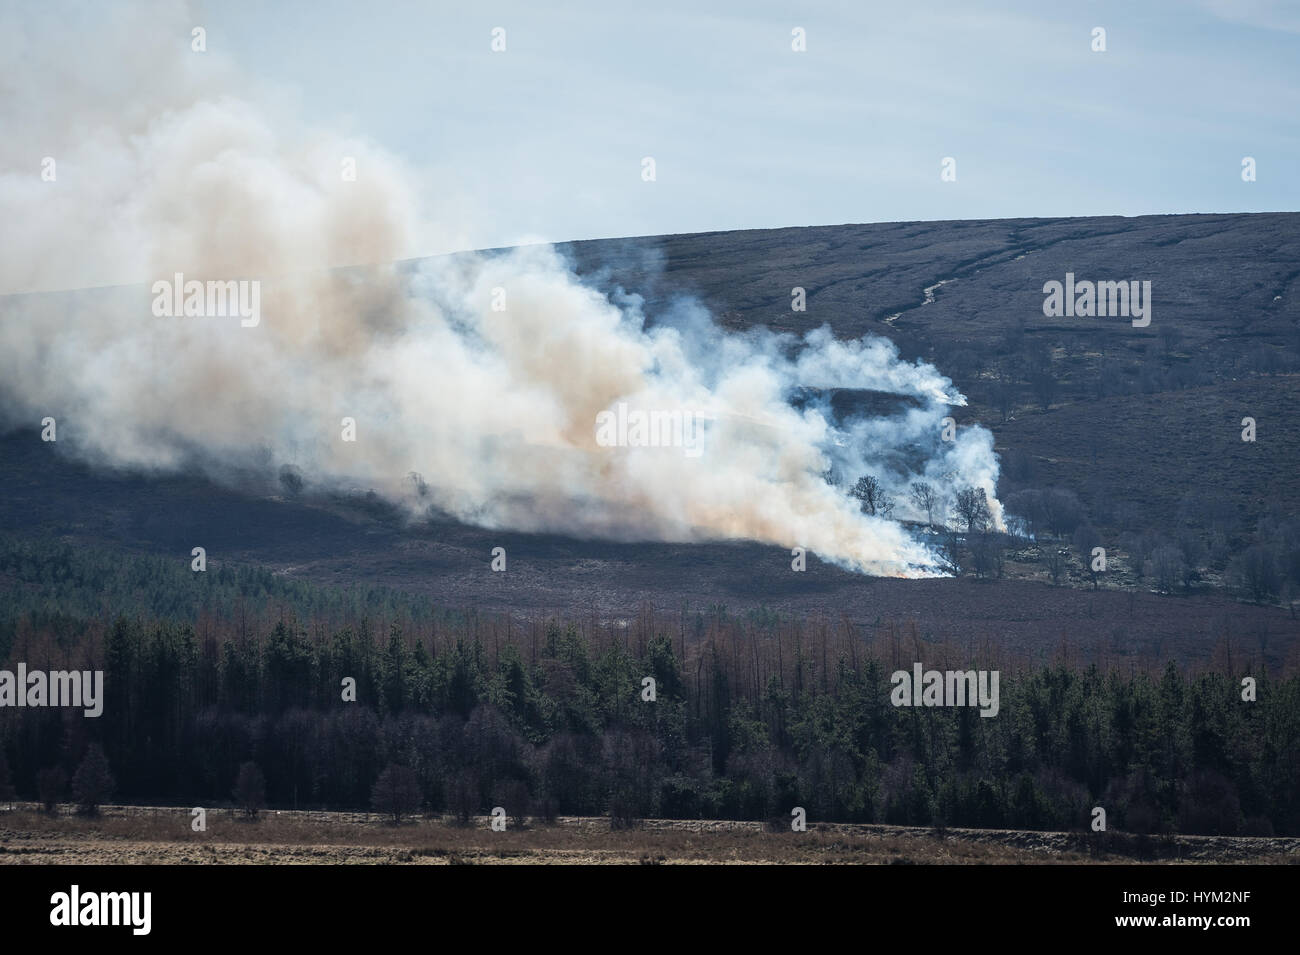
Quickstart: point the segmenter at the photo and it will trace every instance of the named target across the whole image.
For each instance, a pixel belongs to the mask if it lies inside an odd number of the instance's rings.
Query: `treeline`
[[[1257,672],[1256,702],[1242,701],[1241,674],[1120,671],[1024,664],[984,649],[974,659],[891,627],[862,634],[846,624],[736,619],[721,611],[665,620],[645,613],[627,627],[553,621],[522,626],[505,618],[479,623],[308,628],[289,617],[265,628],[211,620],[202,626],[120,617],[67,640],[20,624],[9,663],[44,669],[104,669],[104,715],[90,720],[74,710],[0,709],[0,739],[19,794],[36,795],[38,774],[55,766],[71,779],[92,743],[102,744],[121,800],[227,805],[241,765],[252,760],[265,776],[266,798],[273,807],[365,808],[383,768],[394,763],[413,770],[425,810],[468,814],[503,805],[511,815],[610,814],[614,817],[788,819],[791,807],[803,806],[813,820],[1017,828],[1084,828],[1095,805],[1106,809],[1112,829],[1204,833],[1300,834],[1300,679]],[[983,719],[975,707],[895,708],[890,701],[890,673],[919,661],[935,669],[1000,669],[998,716]]]
[[[435,609],[427,600],[390,588],[362,585],[347,587],[321,587],[255,566],[210,560],[205,574],[193,573],[187,552],[168,558],[53,540],[35,540],[0,534],[0,659],[9,653],[20,621],[61,638],[77,639],[89,620],[112,618],[113,614],[195,622],[208,616],[256,627],[270,617],[292,612],[299,620],[359,621],[365,618],[425,622],[437,615],[451,622],[465,619],[462,613]]]
[[[1294,601],[1300,594],[1300,521],[1275,506],[1256,522],[1253,532],[1239,526],[1234,514],[1221,503],[1194,492],[1183,497],[1174,523],[1164,531],[1148,528],[1128,530],[1141,524],[1129,507],[1111,507],[1098,515],[1099,523],[1112,528],[1124,528],[1115,535],[1126,567],[1138,581],[1162,593],[1191,592],[1207,577],[1217,577],[1236,598],[1257,602]],[[1043,562],[1054,584],[1071,571],[1088,578],[1091,550],[1105,540],[1076,494],[1062,488],[1030,488],[1009,491],[1004,500],[1014,543],[1028,537],[1039,542]],[[980,563],[972,561],[973,572],[982,576]]]
[[[789,619],[762,609],[737,616],[718,606],[664,617],[643,609],[624,626],[589,620],[521,623],[508,617],[452,612],[385,587],[321,588],[247,567],[210,565],[207,574],[192,574],[187,563],[73,546],[0,539],[0,660],[34,669],[105,669],[105,714],[91,720],[72,710],[0,708],[0,747],[21,795],[38,795],[38,778],[73,780],[93,742],[103,743],[119,799],[209,805],[228,803],[239,768],[251,760],[265,774],[267,799],[276,807],[365,808],[383,768],[394,763],[414,770],[425,809],[463,814],[501,805],[513,813],[768,819],[803,805],[814,819],[1063,829],[1086,824],[1093,806],[1105,807],[1112,827],[1193,832],[1300,832],[1300,687],[1294,674],[1270,674],[1223,643],[1210,674],[1136,667],[1124,672],[1032,663],[986,646],[975,652],[921,639],[914,627]],[[889,702],[889,674],[920,660],[929,669],[1000,669],[1000,711],[993,719],[967,708],[895,709]],[[1242,702],[1240,678],[1256,676],[1258,702]],[[656,701],[641,700],[646,676],[655,679]],[[344,679],[354,680],[355,702],[344,701]]]

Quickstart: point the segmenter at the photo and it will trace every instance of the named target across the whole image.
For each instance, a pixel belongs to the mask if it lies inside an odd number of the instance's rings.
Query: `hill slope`
[[[730,328],[761,324],[798,333],[828,323],[839,337],[886,334],[908,355],[933,360],[972,400],[958,418],[991,427],[1004,460],[1003,499],[1019,490],[1056,487],[1075,492],[1116,562],[1101,592],[1049,586],[1038,553],[1012,554],[1003,579],[913,582],[868,579],[813,561],[805,575],[791,575],[785,551],[746,543],[702,545],[625,544],[490,532],[443,521],[411,527],[371,500],[283,500],[278,488],[225,489],[195,478],[93,473],[24,430],[0,439],[0,526],[20,536],[63,537],[187,559],[190,548],[202,544],[214,561],[248,561],[327,585],[365,580],[425,594],[439,603],[526,612],[589,612],[609,619],[633,615],[643,601],[665,611],[723,605],[844,616],[861,623],[915,620],[922,632],[959,641],[993,639],[1034,654],[1067,639],[1091,653],[1146,652],[1205,659],[1228,625],[1276,663],[1298,630],[1284,608],[1236,604],[1220,588],[1234,555],[1263,540],[1285,561],[1289,521],[1300,516],[1299,439],[1289,423],[1300,386],[1300,214],[856,224],[851,225],[583,242],[564,246],[579,273],[606,290],[618,286],[644,294],[649,316],[679,295],[697,296]],[[1147,329],[1120,319],[1044,318],[1042,285],[1068,272],[1081,278],[1151,280],[1155,312]],[[1156,596],[1139,572],[1158,541],[1186,542],[1187,551],[1200,553],[1200,592],[1181,597]],[[487,563],[492,546],[508,548],[511,572],[492,575]],[[1240,441],[1240,419],[1257,418],[1258,441]],[[807,311],[791,311],[791,288],[807,291]]]

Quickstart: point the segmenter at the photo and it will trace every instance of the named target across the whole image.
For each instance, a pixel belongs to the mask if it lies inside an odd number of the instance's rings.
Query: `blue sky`
[[[781,226],[921,219],[1300,210],[1300,4],[1232,0],[1159,2],[895,3],[536,3],[345,2],[275,3],[222,0],[197,7],[212,47],[220,47],[254,77],[296,90],[303,117],[368,136],[437,178],[440,205],[458,218],[470,245]],[[1257,159],[1258,180],[1246,184],[1239,173],[1244,155]],[[957,160],[957,181],[940,181],[940,161],[948,155]],[[656,158],[657,182],[641,181],[643,156]],[[490,51],[491,29],[506,29],[506,52]],[[1091,30],[1106,28],[1107,52],[1091,51]],[[791,51],[792,28],[806,29],[807,52]]]

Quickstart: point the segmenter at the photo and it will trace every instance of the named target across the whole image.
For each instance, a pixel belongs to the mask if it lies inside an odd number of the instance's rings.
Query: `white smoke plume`
[[[966,486],[984,487],[1000,525],[991,434],[970,426],[943,442],[941,419],[964,400],[935,368],[903,361],[887,340],[837,341],[826,328],[797,339],[763,332],[725,333],[689,301],[649,317],[634,294],[605,295],[583,283],[551,246],[397,262],[457,241],[433,211],[422,175],[371,143],[294,122],[281,97],[250,87],[216,52],[190,53],[190,20],[181,10],[106,6],[91,42],[62,22],[0,22],[0,100],[12,131],[0,140],[0,422],[30,429],[48,415],[58,420],[58,445],[104,465],[165,471],[201,468],[215,476],[292,464],[316,488],[371,488],[419,513],[429,507],[481,526],[627,540],[689,541],[747,539],[796,547],[863,572],[914,577],[939,573],[936,555],[899,520],[865,515],[846,490],[859,475],[874,474],[898,502],[893,518],[921,519],[907,498],[910,483],[924,479],[949,498]],[[694,410],[708,419],[698,457],[677,448],[601,446],[596,435],[597,416],[620,405],[648,411]],[[190,281],[260,281],[260,321],[248,328],[236,316],[155,316],[153,283],[177,274]],[[854,388],[894,396],[890,408],[846,417],[832,412],[828,394]],[[355,182],[339,174],[344,156],[356,160]],[[354,419],[356,441],[342,441],[343,418]],[[53,181],[41,177],[45,156],[56,160]],[[92,51],[69,64],[67,50]]]

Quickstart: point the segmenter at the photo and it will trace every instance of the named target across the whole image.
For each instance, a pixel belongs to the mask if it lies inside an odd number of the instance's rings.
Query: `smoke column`
[[[909,576],[938,574],[936,555],[896,520],[864,515],[846,487],[861,474],[874,474],[898,502],[894,518],[920,518],[907,501],[909,483],[924,479],[949,498],[964,487],[983,486],[1000,525],[991,434],[972,426],[943,442],[941,420],[964,399],[932,365],[903,362],[887,340],[838,341],[824,328],[799,339],[763,332],[725,333],[696,305],[683,301],[662,315],[646,316],[635,294],[604,295],[580,281],[553,247],[527,246],[501,253],[402,260],[455,246],[456,234],[431,211],[437,186],[372,142],[295,123],[278,92],[254,89],[217,53],[192,54],[185,11],[112,6],[91,37],[78,37],[54,17],[35,26],[0,17],[1,99],[11,133],[0,141],[0,423],[32,429],[47,415],[58,420],[58,446],[101,465],[166,472],[199,469],[219,478],[291,464],[317,489],[373,488],[417,513],[429,507],[483,526],[625,540],[694,541],[742,538],[804,549],[867,573]],[[706,419],[698,456],[673,447],[607,447],[597,441],[597,416],[620,405],[643,411],[693,410]],[[260,321],[246,328],[236,316],[155,315],[155,281],[259,282]],[[825,401],[793,398],[847,387],[899,396],[893,412],[838,421]],[[355,442],[341,439],[344,418],[355,421]],[[339,173],[345,158],[355,161],[355,181]],[[45,157],[55,160],[53,180],[41,177]]]

